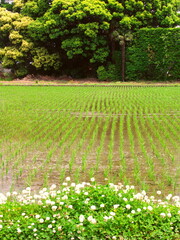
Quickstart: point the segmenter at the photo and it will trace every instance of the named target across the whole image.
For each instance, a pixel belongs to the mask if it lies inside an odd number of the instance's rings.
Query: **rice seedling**
[[[30,185],[35,189],[52,182],[61,183],[67,174],[73,176],[77,182],[90,177],[96,177],[101,184],[105,177],[110,181],[117,182],[121,181],[127,183],[138,185],[152,192],[161,187],[177,194],[179,186],[178,158],[179,154],[178,148],[179,144],[179,96],[177,87],[96,87],[10,87],[0,86],[0,93],[4,103],[0,107],[0,119],[1,123],[0,134],[0,159],[1,189],[22,188]]]

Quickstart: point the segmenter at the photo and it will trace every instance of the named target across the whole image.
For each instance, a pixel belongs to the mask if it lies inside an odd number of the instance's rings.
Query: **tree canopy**
[[[3,7],[0,7],[0,60],[4,67],[14,68],[15,75],[22,76],[30,72],[45,72],[68,73],[72,74],[72,69],[85,67],[85,75],[89,69],[96,69],[101,65],[111,60],[113,50],[112,44],[115,40],[111,35],[116,31],[121,36],[127,36],[131,31],[131,34],[144,27],[173,27],[178,25],[179,19],[177,12],[177,0],[152,0],[148,1],[142,0],[128,0],[126,1],[108,0],[31,0],[14,0],[11,11]]]

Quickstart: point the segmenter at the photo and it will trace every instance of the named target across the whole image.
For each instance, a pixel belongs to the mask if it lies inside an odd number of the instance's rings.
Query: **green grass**
[[[180,184],[178,162],[180,153],[178,148],[180,131],[179,116],[180,98],[179,87],[53,87],[37,87],[0,86],[0,161],[1,191],[17,190],[29,186],[35,189],[55,183],[60,184],[65,176],[69,176],[75,181],[86,181],[91,177],[95,177],[98,183],[104,183],[108,182],[131,184],[152,194],[162,188],[164,194],[171,193],[178,194]]]

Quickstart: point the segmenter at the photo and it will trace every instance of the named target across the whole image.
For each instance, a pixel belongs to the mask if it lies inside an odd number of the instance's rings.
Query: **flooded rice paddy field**
[[[20,190],[28,186],[35,190],[53,183],[60,184],[69,175],[74,182],[87,181],[94,176],[96,181],[103,184],[109,182],[131,184],[152,194],[158,190],[162,190],[164,194],[171,193],[180,195],[180,150],[179,146],[180,126],[179,122],[180,110],[180,92],[179,87],[50,87],[0,86],[0,192],[6,192],[12,190]]]

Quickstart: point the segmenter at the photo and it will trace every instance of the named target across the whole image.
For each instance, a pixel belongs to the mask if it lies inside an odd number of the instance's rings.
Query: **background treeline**
[[[179,23],[179,17],[177,12],[178,6],[178,0],[125,0],[52,0],[14,0],[13,4],[1,4],[0,11],[0,61],[4,67],[13,69],[15,76],[22,77],[28,74],[44,74],[69,75],[73,77],[92,77],[96,76],[101,80],[161,80],[173,80],[178,79],[178,71],[180,68],[180,62],[179,58],[180,54],[180,28],[175,28]]]

